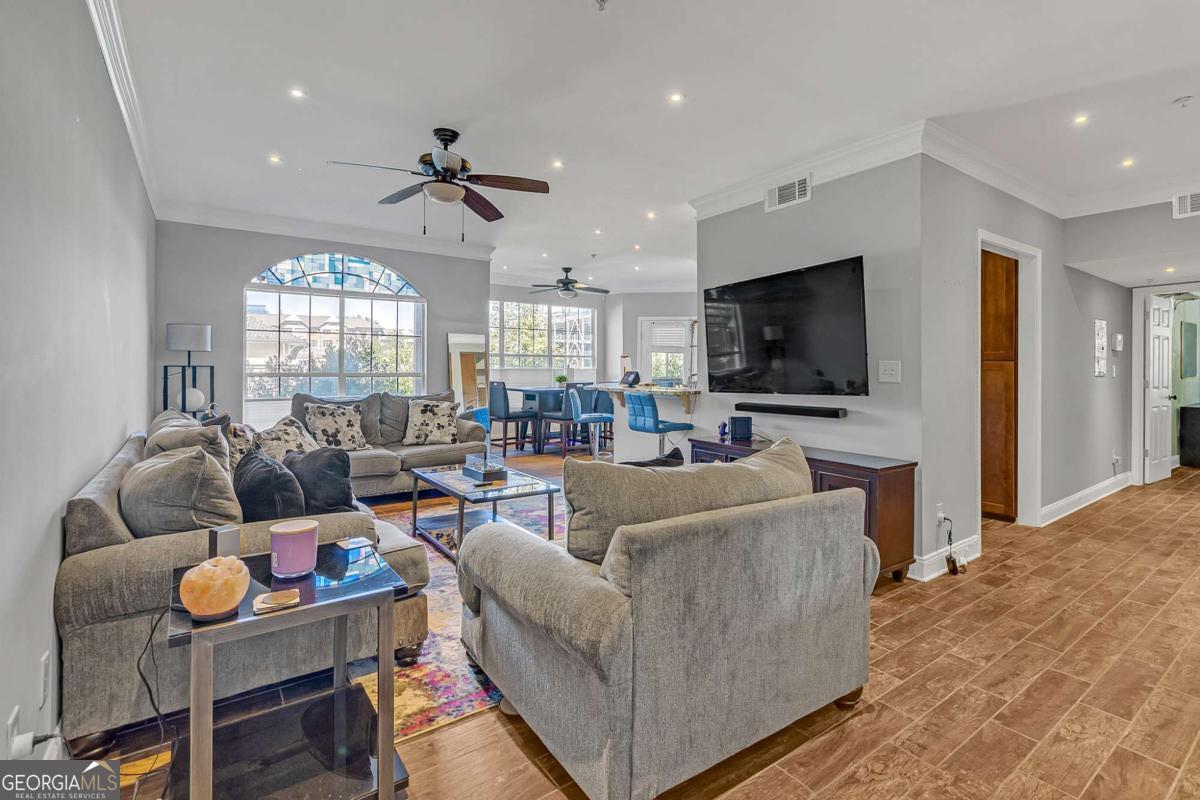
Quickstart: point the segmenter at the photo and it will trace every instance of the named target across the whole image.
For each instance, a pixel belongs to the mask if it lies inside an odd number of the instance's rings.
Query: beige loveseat
[[[463,464],[468,454],[482,454],[486,448],[487,432],[482,425],[461,417],[457,420],[458,443],[451,444],[405,445],[403,441],[408,419],[408,403],[415,398],[383,392],[355,398],[319,399],[309,394],[297,394],[292,397],[291,415],[307,427],[305,404],[359,405],[363,432],[371,448],[350,452],[352,486],[356,497],[371,497],[412,491],[412,468]],[[416,398],[445,402],[453,402],[453,392],[445,392]]]
[[[122,479],[131,467],[145,458],[146,434],[133,434],[109,463],[68,502],[64,521],[65,555],[56,578],[53,609],[62,646],[62,730],[69,742],[152,717],[153,710],[135,666],[157,615],[170,602],[172,571],[207,559],[207,529],[136,538],[121,516],[118,494]],[[326,621],[219,646],[215,653],[216,699],[331,667],[332,621]],[[319,521],[321,542],[361,536],[374,541],[384,558],[408,584],[409,593],[395,604],[396,655],[411,659],[428,635],[427,602],[422,590],[430,578],[425,548],[392,525],[377,520],[364,505],[363,510],[312,516]],[[153,640],[160,708],[164,714],[188,707],[189,647],[167,647],[165,624],[159,624]],[[351,660],[374,654],[375,624],[370,613],[363,612],[351,617],[347,652]],[[268,529],[278,520],[240,524],[243,554],[269,552]]]

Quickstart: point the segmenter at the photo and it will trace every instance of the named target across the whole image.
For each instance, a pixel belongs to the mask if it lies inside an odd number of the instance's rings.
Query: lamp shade
[[[182,323],[166,323],[166,349],[172,351],[208,352],[212,350],[211,342],[212,326],[208,324]]]

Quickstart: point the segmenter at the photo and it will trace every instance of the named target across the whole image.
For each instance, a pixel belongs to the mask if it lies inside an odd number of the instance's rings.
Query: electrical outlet
[[[901,362],[897,360],[880,360],[878,363],[878,383],[901,383]]]
[[[1112,452],[1112,462],[1115,466],[1121,462],[1121,458],[1117,450],[1115,448]]]
[[[943,503],[936,503],[936,515],[937,523],[939,530],[945,519],[944,507]]]
[[[5,740],[6,752],[6,757],[9,757],[14,751],[14,744],[19,732],[20,710],[20,706],[14,706],[6,724]]]
[[[39,709],[44,708],[49,700],[51,677],[51,652],[48,650],[43,653],[40,661],[41,665],[41,680]]]
[[[1114,362],[1110,364],[1110,376],[1113,378],[1117,378],[1117,364]]]

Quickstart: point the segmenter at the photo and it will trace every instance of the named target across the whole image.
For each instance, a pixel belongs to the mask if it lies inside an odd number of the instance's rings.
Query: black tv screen
[[[709,390],[713,392],[816,395],[868,395],[868,377],[863,270],[863,260],[860,256],[707,289],[704,293]]]

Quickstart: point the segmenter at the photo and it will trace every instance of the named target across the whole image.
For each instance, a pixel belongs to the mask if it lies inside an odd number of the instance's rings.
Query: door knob
[[[1170,395],[1168,399],[1173,401],[1178,399],[1178,396],[1174,395]]]

